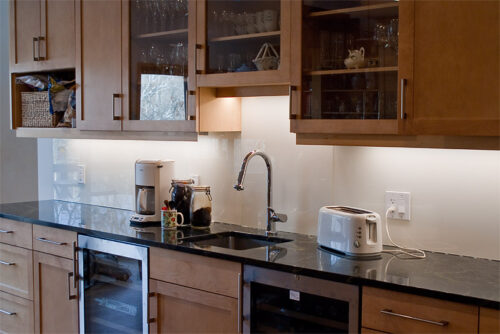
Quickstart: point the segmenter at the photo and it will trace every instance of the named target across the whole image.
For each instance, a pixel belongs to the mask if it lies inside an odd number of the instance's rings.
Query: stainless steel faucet
[[[233,187],[237,190],[240,191],[244,190],[243,183],[249,161],[256,155],[261,156],[264,160],[266,164],[268,173],[267,184],[267,220],[266,235],[276,235],[276,222],[287,222],[287,215],[283,214],[276,213],[272,208],[272,169],[271,162],[269,158],[265,153],[258,150],[253,150],[246,155],[243,161],[238,177],[237,184]]]

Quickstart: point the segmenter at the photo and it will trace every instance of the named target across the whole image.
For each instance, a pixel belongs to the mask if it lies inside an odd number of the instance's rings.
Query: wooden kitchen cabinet
[[[33,266],[32,251],[23,248],[0,243],[0,290],[9,293],[31,300],[33,299]]]
[[[175,284],[168,283],[156,280],[150,280],[150,291],[153,295],[150,299],[150,317],[154,319],[150,324],[150,333],[234,333],[238,332],[238,299],[204,291],[190,288]],[[192,321],[183,321],[187,314]]]
[[[186,134],[187,138],[196,139],[196,131],[241,131],[241,119],[231,115],[240,113],[239,104],[232,104],[224,107],[231,114],[217,112],[221,105],[207,104],[200,100],[200,91],[197,87],[194,65],[194,58],[196,34],[196,1],[184,0],[178,2],[178,7],[169,6],[170,2],[126,1],[103,2],[88,0],[77,1],[77,16],[82,19],[76,34],[82,42],[77,49],[77,66],[76,77],[81,86],[77,91],[77,128],[81,130],[93,130],[165,132]],[[200,126],[200,119],[207,117],[219,126]]]
[[[500,310],[482,307],[480,307],[479,312],[479,334],[484,334],[488,333],[491,334],[496,333],[500,333]]]
[[[464,304],[387,290],[369,287],[363,287],[362,292],[362,327],[379,331],[391,333],[476,333],[478,328],[478,307]]]
[[[193,49],[197,78],[197,87],[230,87],[264,85],[288,85],[290,80],[290,50],[291,4],[295,1],[279,0],[258,1],[204,0],[197,0],[196,5],[196,49]],[[267,64],[262,66],[253,62],[264,43],[270,43]]]
[[[157,248],[150,248],[150,290],[151,294],[150,303],[150,317],[155,319],[151,324],[150,333],[156,333],[175,332],[192,333],[208,332],[213,333],[241,332],[241,263],[233,262],[180,252]],[[187,314],[197,321],[177,321]]]
[[[297,133],[297,144],[332,144],[337,145],[499,149],[500,121],[499,49],[500,33],[498,29],[490,29],[499,25],[500,3],[493,1],[461,1],[459,5],[448,1],[420,1],[406,0],[397,2],[354,2],[358,7],[338,8],[317,10],[292,1],[292,21],[303,23],[292,28],[292,39],[303,42],[292,44],[292,64],[301,64],[291,68],[291,131]],[[380,65],[355,69],[329,69],[328,59],[335,59],[335,43],[326,44],[326,31],[333,33],[339,31],[336,23],[348,21],[340,30],[361,37],[352,43],[354,50],[364,46],[366,60]],[[397,63],[388,68],[380,56],[386,57],[391,38],[380,38],[383,25],[388,33],[392,19],[398,19]],[[350,43],[349,38],[344,38],[344,52],[337,62],[348,56],[346,43]],[[377,106],[369,106],[370,94],[377,94]],[[372,58],[375,49],[369,43],[378,43],[378,57]],[[378,78],[373,85],[371,77],[375,73]],[[332,18],[321,23],[321,17]],[[359,30],[351,28],[359,23]],[[384,44],[381,52],[380,39]],[[321,47],[330,44],[330,49]]]
[[[75,67],[75,6],[74,1],[42,0],[10,0],[10,72],[44,71],[49,70],[71,68]]]
[[[17,333],[21,334],[34,333],[33,306],[33,301],[28,300],[9,294],[0,291],[0,333]]]
[[[73,287],[74,279],[74,264],[72,260],[35,251],[33,252],[34,264],[34,314],[35,324],[34,328],[36,333],[78,333],[78,304],[77,289]]]

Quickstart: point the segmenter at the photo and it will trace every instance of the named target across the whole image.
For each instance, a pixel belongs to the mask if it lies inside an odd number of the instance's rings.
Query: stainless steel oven
[[[359,286],[352,285],[256,267],[245,265],[244,270],[243,301],[243,333],[358,333],[359,325]]]
[[[79,315],[80,333],[148,333],[148,248],[144,247],[87,236],[79,235],[78,239],[79,251]]]

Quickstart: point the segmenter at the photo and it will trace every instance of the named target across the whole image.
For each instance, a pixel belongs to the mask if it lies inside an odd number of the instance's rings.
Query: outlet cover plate
[[[385,207],[387,211],[393,204],[397,208],[394,212],[388,214],[388,218],[392,219],[405,220],[410,220],[411,218],[410,196],[410,192],[406,192],[386,191],[385,196]]]
[[[85,184],[85,165],[78,165],[77,168],[78,168],[77,175],[77,182],[80,184]]]

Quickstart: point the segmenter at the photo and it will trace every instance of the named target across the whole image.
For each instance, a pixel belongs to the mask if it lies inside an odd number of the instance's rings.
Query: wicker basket
[[[271,43],[264,43],[261,47],[256,57],[253,61],[259,71],[268,70],[274,70],[279,69],[280,59],[279,55],[274,48]]]
[[[56,113],[50,114],[49,93],[46,91],[42,92],[21,92],[22,123],[22,127],[52,128],[57,126],[60,116]]]

